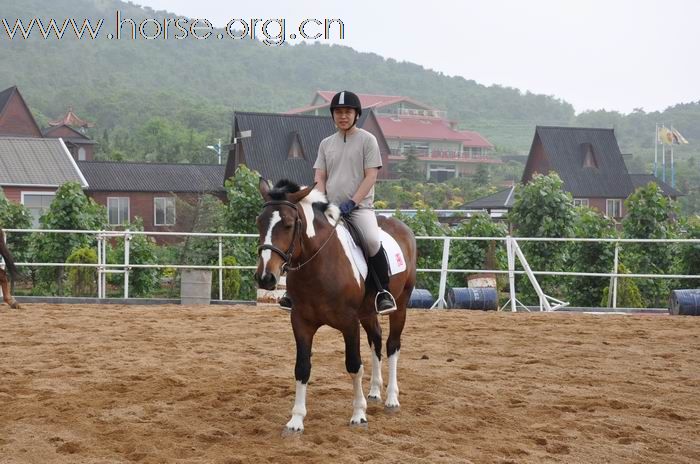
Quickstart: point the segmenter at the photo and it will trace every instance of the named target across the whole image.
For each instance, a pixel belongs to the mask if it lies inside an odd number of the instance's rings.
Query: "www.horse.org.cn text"
[[[345,36],[345,23],[340,19],[323,18],[323,19],[309,18],[302,20],[288,31],[288,24],[286,18],[252,18],[248,19],[236,18],[229,20],[225,27],[216,29],[208,19],[177,17],[134,19],[122,16],[121,11],[117,10],[111,32],[103,19],[86,19],[65,18],[61,20],[35,17],[29,19],[13,18],[15,19],[1,18],[0,40],[28,40],[32,38],[45,40],[71,38],[94,40],[104,36],[109,40],[182,40],[186,39],[205,40],[238,40],[243,39],[258,40],[269,46],[279,46],[290,40],[343,40]]]

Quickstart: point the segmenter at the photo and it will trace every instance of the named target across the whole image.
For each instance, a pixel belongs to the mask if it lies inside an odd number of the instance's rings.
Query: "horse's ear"
[[[265,201],[269,201],[270,199],[269,190],[270,192],[271,187],[268,181],[266,180],[261,176],[259,182],[259,190],[262,196]]]
[[[291,202],[293,203],[297,203],[307,196],[315,187],[316,183],[314,183],[314,184],[310,186],[298,191],[298,192],[288,194],[288,195],[287,199]]]

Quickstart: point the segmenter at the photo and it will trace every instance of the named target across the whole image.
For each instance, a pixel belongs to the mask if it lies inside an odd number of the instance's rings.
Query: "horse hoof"
[[[379,403],[382,401],[380,396],[375,396],[371,395],[367,397],[368,402]]]
[[[351,420],[350,425],[351,428],[367,428],[368,426],[368,421],[365,419],[360,419],[359,422],[354,420]]]
[[[18,302],[14,302],[9,306],[13,309],[21,309],[21,307]]]
[[[386,404],[385,407],[385,412],[391,414],[395,414],[399,412],[400,410],[400,405],[398,404],[390,404],[392,405]]]
[[[286,427],[285,427],[282,432],[282,437],[290,437],[299,436],[303,434],[303,428],[301,429],[297,429]]]

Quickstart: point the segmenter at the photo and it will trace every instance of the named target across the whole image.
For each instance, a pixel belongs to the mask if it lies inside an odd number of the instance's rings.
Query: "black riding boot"
[[[292,301],[291,299],[286,292],[285,292],[282,297],[278,300],[278,305],[279,305],[281,309],[283,309],[287,311],[291,311],[292,309]]]
[[[397,309],[395,300],[388,290],[390,278],[389,271],[389,264],[387,261],[386,254],[382,246],[379,251],[375,256],[369,258],[369,264],[375,273],[380,287],[377,289],[378,293],[375,300],[375,307],[378,314],[382,315],[390,313]]]

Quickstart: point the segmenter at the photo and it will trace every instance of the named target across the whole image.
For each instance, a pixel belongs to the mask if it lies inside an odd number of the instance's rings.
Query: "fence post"
[[[614,310],[617,306],[617,295],[618,279],[617,275],[613,276],[612,295],[612,307]],[[618,273],[619,260],[618,255],[619,257],[619,242],[616,242],[614,253],[614,271],[613,269],[614,274]]]
[[[103,273],[102,260],[102,241],[103,239],[101,234],[97,234],[97,247],[98,273],[98,277],[97,281],[98,285],[98,298],[103,298],[102,293],[102,277]]]
[[[129,299],[129,274],[130,252],[130,244],[131,236],[127,228],[124,238],[124,299]]]
[[[508,234],[506,242],[507,248],[508,269],[509,285],[510,294],[511,312],[517,312],[516,294],[515,285],[515,256],[513,248],[513,237]]]
[[[219,265],[219,300],[223,302],[223,267],[222,269],[223,263],[223,239],[220,235],[218,238],[218,243]]]
[[[438,300],[437,304],[439,309],[444,309],[445,305],[445,297],[447,274],[449,258],[450,240],[452,240],[448,237],[443,238],[443,251],[441,269]]]

